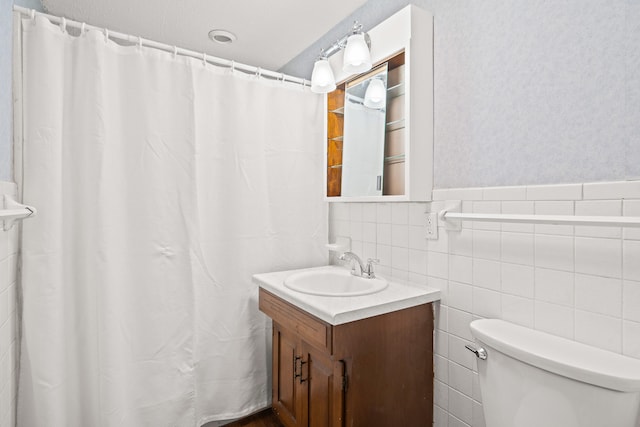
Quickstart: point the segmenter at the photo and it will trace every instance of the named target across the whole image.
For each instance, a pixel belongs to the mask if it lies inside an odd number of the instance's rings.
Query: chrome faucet
[[[351,261],[352,271],[351,269],[351,274],[356,276],[365,278],[372,279],[376,277],[373,271],[373,264],[379,263],[379,260],[377,259],[368,258],[366,266],[365,266],[360,258],[355,253],[351,252],[344,252],[338,258],[343,261],[347,260]]]

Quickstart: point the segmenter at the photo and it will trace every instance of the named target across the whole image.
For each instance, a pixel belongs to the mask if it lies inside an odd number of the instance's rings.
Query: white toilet
[[[495,319],[484,319],[471,322],[471,331],[481,348],[466,346],[478,356],[478,368],[482,401],[487,427],[640,427],[640,361],[610,352]]]

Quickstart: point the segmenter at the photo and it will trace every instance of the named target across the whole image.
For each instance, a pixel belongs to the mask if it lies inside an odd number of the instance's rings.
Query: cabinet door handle
[[[296,356],[294,360],[294,379],[299,378],[300,385],[301,384],[308,380],[307,379],[303,379],[302,376],[302,366],[308,362],[303,361],[301,356]],[[299,364],[299,373],[298,370],[297,361],[301,362]]]

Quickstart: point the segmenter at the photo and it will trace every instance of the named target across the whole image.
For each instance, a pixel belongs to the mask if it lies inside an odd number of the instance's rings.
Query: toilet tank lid
[[[496,319],[482,319],[471,322],[471,333],[478,341],[509,356],[550,372],[587,383],[622,392],[635,392],[640,391],[640,360],[635,359],[566,339]]]

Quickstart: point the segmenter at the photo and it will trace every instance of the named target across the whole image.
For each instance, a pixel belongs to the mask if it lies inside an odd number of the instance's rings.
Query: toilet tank
[[[478,344],[486,350],[486,360],[477,359],[483,408],[487,427],[640,427],[638,417],[640,410],[640,360],[634,359],[496,319],[482,319],[471,322],[471,331]]]

